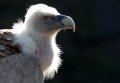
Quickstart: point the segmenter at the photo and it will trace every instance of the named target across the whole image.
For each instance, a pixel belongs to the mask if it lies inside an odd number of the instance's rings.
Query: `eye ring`
[[[49,18],[47,16],[43,16],[42,19],[44,21],[45,21]]]

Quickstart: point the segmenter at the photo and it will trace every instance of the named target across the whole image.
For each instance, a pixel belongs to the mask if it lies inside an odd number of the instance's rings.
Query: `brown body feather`
[[[12,29],[3,29],[5,30],[0,30],[0,83],[44,83],[43,78],[43,73],[40,66],[39,62],[34,56],[27,54],[22,53],[21,50],[21,46],[17,44],[17,45],[13,43],[15,39],[15,35],[13,34]]]
[[[7,30],[9,29],[3,29],[5,30],[0,30],[0,58],[3,57],[13,55],[21,52],[21,48],[20,50],[21,47],[18,45],[14,45],[13,40],[14,42],[15,37],[12,31],[12,29],[10,30],[11,29]]]

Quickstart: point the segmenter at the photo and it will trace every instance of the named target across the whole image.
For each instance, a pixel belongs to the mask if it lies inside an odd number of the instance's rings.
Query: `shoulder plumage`
[[[20,46],[16,45],[15,46],[13,42],[15,38],[13,33],[12,30],[13,29],[3,29],[5,30],[0,30],[0,58],[3,57],[12,55],[20,52]]]

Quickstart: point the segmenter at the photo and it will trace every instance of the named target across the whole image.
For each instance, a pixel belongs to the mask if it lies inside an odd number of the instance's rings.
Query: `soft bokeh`
[[[64,53],[62,54],[61,58],[63,59],[63,63],[58,72],[52,80],[48,80],[44,82],[47,83],[120,83],[120,0],[0,0],[0,29],[11,28],[14,22],[17,22],[17,19],[21,19],[24,20],[24,16],[26,12],[26,8],[27,8],[31,5],[41,3],[43,3],[56,8],[61,14],[67,15],[71,16],[74,20],[76,24],[76,31],[77,32],[73,33],[72,30],[61,31],[57,36],[57,43],[61,46]]]

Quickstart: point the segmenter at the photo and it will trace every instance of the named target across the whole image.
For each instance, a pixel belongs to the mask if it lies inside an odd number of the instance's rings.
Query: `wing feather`
[[[4,30],[0,30],[0,58],[3,57],[13,55],[21,52],[21,50],[20,47],[21,49],[20,45],[14,45],[15,35],[12,30],[13,29],[2,29]]]
[[[37,58],[29,54],[26,54],[25,52],[25,54],[21,52],[21,46],[19,44],[15,45],[14,46],[14,41],[16,38],[15,39],[15,34],[13,34],[12,30],[0,30],[0,83],[44,83],[43,77],[43,73],[38,60],[39,59],[35,59]],[[9,56],[11,57],[6,57]],[[2,58],[3,57],[5,58]]]

